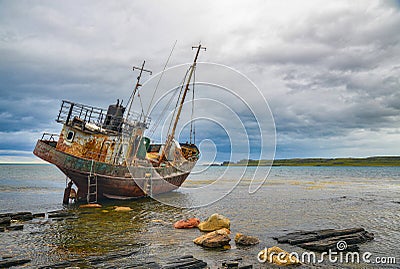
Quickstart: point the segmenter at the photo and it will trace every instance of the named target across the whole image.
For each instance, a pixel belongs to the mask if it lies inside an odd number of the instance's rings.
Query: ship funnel
[[[109,105],[107,112],[107,113],[103,126],[103,128],[119,132],[121,131],[121,129],[123,121],[123,115],[125,111],[125,107],[122,106],[122,101],[120,105],[119,100],[118,99],[117,104],[115,104]]]

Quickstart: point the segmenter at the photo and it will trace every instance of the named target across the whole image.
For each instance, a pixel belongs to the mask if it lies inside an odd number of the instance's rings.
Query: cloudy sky
[[[190,48],[201,41],[208,49],[200,55],[200,60],[229,66],[247,76],[265,96],[273,115],[276,127],[276,158],[311,157],[357,157],[379,155],[399,155],[400,146],[400,1],[294,1],[135,1],[10,1],[0,1],[0,162],[37,160],[32,154],[36,139],[45,131],[58,132],[61,127],[54,121],[62,99],[104,107],[118,99],[128,98],[137,75],[131,71],[132,65],[138,65],[145,59],[148,67],[156,73],[161,71],[175,41],[176,46],[168,66],[190,62],[194,54]],[[204,144],[205,152],[214,145],[223,152],[226,134],[211,128],[200,139],[214,138],[214,142]],[[251,108],[260,112],[266,105],[255,91],[246,91],[246,98],[252,99]],[[196,133],[202,133],[200,121]],[[219,155],[218,160],[223,160],[227,155]],[[240,118],[247,118],[244,111]]]

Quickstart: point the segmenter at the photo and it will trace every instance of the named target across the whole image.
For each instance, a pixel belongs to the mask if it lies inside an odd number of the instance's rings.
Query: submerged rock
[[[15,213],[12,213],[10,216],[12,220],[16,220],[23,221],[32,220],[33,218],[33,216],[31,212],[19,212]]]
[[[45,213],[35,213],[34,215],[33,213],[33,218],[44,218],[45,217]]]
[[[243,264],[243,259],[241,258],[235,258],[235,259],[224,261],[222,262],[222,266],[218,268],[225,269],[235,269],[233,268],[242,269],[252,269],[253,267],[253,265],[251,264]]]
[[[114,211],[121,212],[125,212],[132,211],[132,208],[128,207],[120,206],[115,206],[114,209]]]
[[[22,265],[28,263],[32,261],[29,259],[18,259],[10,258],[12,259],[8,259],[0,260],[0,268],[8,268],[10,267]]]
[[[201,246],[211,248],[216,248],[230,246],[229,244],[230,240],[230,235],[229,237],[230,232],[227,228],[223,228],[206,234],[199,237],[193,240],[194,243]]]
[[[226,217],[222,215],[218,214],[213,214],[205,221],[200,223],[198,226],[198,227],[200,231],[209,232],[218,230],[223,228],[230,229],[230,220]]]
[[[93,204],[83,204],[78,207],[80,208],[101,208],[102,206],[102,205],[95,203]]]
[[[246,246],[255,245],[259,243],[259,239],[253,236],[249,236],[241,234],[242,233],[237,233],[234,240],[237,245],[241,245]]]
[[[169,258],[165,263],[161,265],[161,269],[180,269],[178,268],[185,269],[196,269],[207,268],[207,263],[201,260],[195,258],[191,255],[185,255],[187,256],[175,257]],[[152,268],[147,266],[146,266],[146,268]],[[145,267],[140,267],[143,268]]]
[[[287,252],[276,246],[274,246],[270,248],[267,248],[259,252],[258,257],[259,261],[271,263],[281,266],[290,265],[299,265],[302,263],[295,257],[297,256],[292,255]]]
[[[12,231],[23,230],[23,227],[25,226],[21,225],[10,225],[12,226],[8,226],[5,228],[9,231]]]
[[[200,220],[197,218],[188,218],[190,219],[182,220],[175,222],[174,227],[174,228],[179,229],[180,229],[196,228],[200,224]]]
[[[374,239],[374,235],[364,230],[364,228],[358,227],[360,228],[338,229],[340,230],[333,229],[329,229],[310,231],[301,231],[290,233],[286,235],[277,237],[272,237],[280,243],[286,243],[298,246],[305,249],[309,250],[322,252],[331,250],[348,251],[358,251],[358,246],[357,244],[366,242]],[[346,242],[345,247],[346,248],[340,249],[337,248],[337,244],[342,241]]]
[[[5,217],[0,217],[0,224],[4,224],[6,225],[10,224],[11,220],[11,217],[7,216],[3,216]]]
[[[75,214],[74,213],[63,210],[56,210],[58,211],[54,211],[48,212],[48,218],[66,218],[75,216]]]

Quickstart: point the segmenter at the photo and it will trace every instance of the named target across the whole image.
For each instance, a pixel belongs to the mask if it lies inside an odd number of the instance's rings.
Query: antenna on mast
[[[147,72],[151,74],[149,75],[152,75],[152,71],[150,70],[144,69],[145,61],[143,61],[143,63],[141,67],[133,66],[132,70],[134,71],[136,70],[140,70],[139,74],[137,78],[137,82],[133,91],[128,101],[129,107],[128,106],[128,111],[126,116],[126,120],[128,120],[130,110],[131,110],[132,105],[134,97],[135,96],[137,92],[139,87],[143,85],[140,84],[140,80],[143,72]]]
[[[159,161],[160,163],[163,159],[167,151],[169,151],[170,145],[175,135],[176,128],[179,120],[182,109],[189,87],[192,76],[196,67],[197,60],[200,50],[202,49],[206,52],[206,48],[201,46],[201,44],[197,45],[199,46],[192,46],[192,50],[197,48],[197,50],[193,63],[190,68],[190,71],[188,79],[181,99],[175,119],[175,121],[171,132],[168,136],[167,140],[165,144],[164,149],[160,157]]]

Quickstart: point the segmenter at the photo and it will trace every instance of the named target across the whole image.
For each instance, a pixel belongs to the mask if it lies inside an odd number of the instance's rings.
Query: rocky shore
[[[219,214],[213,214],[202,222],[199,218],[180,219],[173,224],[165,223],[172,229],[198,229],[202,234],[193,239],[193,243],[203,248],[229,251],[232,248],[243,247],[253,251],[259,251],[259,258],[264,258],[271,266],[292,265],[308,266],[297,260],[287,260],[283,262],[270,253],[282,253],[289,257],[289,252],[275,245],[269,248],[263,248],[259,246],[260,240],[255,236],[243,234],[239,232],[233,236],[230,229],[232,224],[229,218]],[[81,258],[67,259],[63,261],[47,265],[37,266],[41,268],[93,268],[116,268],[115,264],[125,264],[120,268],[155,268],[165,269],[180,268],[185,269],[210,268],[209,264],[200,258],[196,257],[196,252],[192,255],[174,256],[162,260],[152,261],[136,259],[141,250],[132,246],[131,250],[114,252],[102,255],[86,256]],[[361,228],[352,228],[339,230],[331,229],[308,231],[299,231],[273,237],[279,244],[287,244],[318,252],[326,251],[330,249],[338,251],[358,251],[358,245],[374,239],[374,235]],[[25,224],[40,219],[44,222],[62,221],[66,220],[74,222],[82,216],[90,213],[95,210],[102,210],[102,212],[110,212],[100,206],[91,206],[81,210],[60,210],[34,214],[30,212],[0,213],[0,232],[6,233],[11,232],[17,232],[23,230]],[[229,260],[220,261],[218,268],[235,268],[248,269],[259,264],[255,258],[250,262],[243,261],[240,257]],[[4,256],[0,258],[0,268],[8,268],[14,266],[29,265],[32,261],[28,258]],[[110,210],[123,217],[133,210],[129,207],[115,206]],[[347,242],[346,249],[338,249],[338,241]]]

